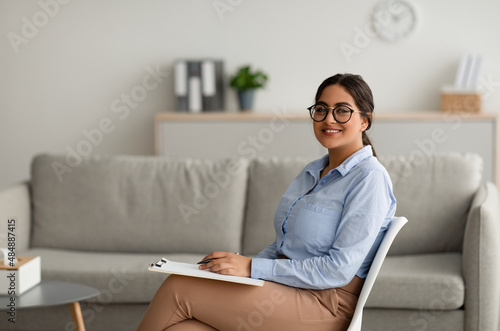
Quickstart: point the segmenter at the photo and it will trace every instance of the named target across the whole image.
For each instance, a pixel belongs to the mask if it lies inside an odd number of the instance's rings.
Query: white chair
[[[358,300],[352,320],[347,331],[361,331],[363,309],[366,303],[368,297],[379,272],[388,251],[393,241],[400,230],[408,221],[405,217],[396,217],[391,220],[385,235],[378,249],[366,278]]]

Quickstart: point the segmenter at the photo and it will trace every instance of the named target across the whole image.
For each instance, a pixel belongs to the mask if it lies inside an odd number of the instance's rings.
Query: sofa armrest
[[[31,219],[32,215],[31,210],[30,186],[29,182],[24,182],[12,187],[10,187],[0,191],[0,233],[5,234],[7,233],[7,221],[10,219],[15,219],[16,221],[15,225],[16,245],[15,244],[16,254],[30,247],[31,225]],[[6,247],[8,243],[0,243],[1,247]]]
[[[472,202],[465,229],[463,247],[463,272],[465,280],[465,330],[470,331],[497,331],[500,306],[500,262],[499,258],[500,246],[499,228],[500,218],[500,199],[497,187],[492,183],[485,183],[478,190]]]

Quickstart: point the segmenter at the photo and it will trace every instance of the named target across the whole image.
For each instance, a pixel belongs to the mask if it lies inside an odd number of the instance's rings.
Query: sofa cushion
[[[386,309],[364,309],[362,321],[363,330],[376,331],[458,331],[471,330],[464,327],[466,321],[464,310],[438,311]]]
[[[205,255],[201,254],[136,254],[114,253],[80,252],[66,250],[45,248],[29,249],[22,252],[22,256],[41,256],[41,277],[45,280],[54,280],[78,283],[93,287],[100,291],[97,301],[101,304],[114,303],[149,303],[163,281],[167,278],[168,274],[150,271],[148,270],[149,264],[163,257],[176,261],[191,263],[196,263]]]
[[[65,156],[41,155],[34,158],[32,165],[33,223],[32,246],[90,251],[182,253],[208,253],[215,250],[240,252],[248,163],[245,159],[221,160],[170,159],[157,157],[125,156],[92,156],[85,158],[78,165],[68,166]]]
[[[407,157],[386,156],[378,158],[389,172],[393,184],[394,194],[397,200],[397,208],[396,215],[405,216],[409,222],[399,233],[390,249],[389,254],[399,255],[412,254],[421,254],[437,252],[458,252],[462,251],[463,236],[468,212],[473,196],[480,186],[482,170],[482,160],[479,156],[472,154],[448,153],[417,157],[411,155]]]
[[[311,160],[303,158],[280,158],[272,157],[270,158],[260,157],[253,160],[250,165],[248,181],[247,204],[245,215],[244,233],[243,242],[243,254],[256,254],[273,242],[275,239],[275,232],[273,222],[275,211],[282,196],[292,181]]]
[[[390,256],[386,257],[366,304],[368,308],[412,309],[427,310],[451,310],[458,309],[464,305],[465,291],[464,279],[462,275],[462,255],[458,253],[443,253],[441,254],[432,254],[401,256]]]

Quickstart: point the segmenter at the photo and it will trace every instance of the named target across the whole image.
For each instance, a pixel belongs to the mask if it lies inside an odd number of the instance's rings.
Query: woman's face
[[[340,123],[336,122],[332,114],[331,108],[325,120],[321,122],[317,122],[313,121],[314,132],[317,139],[322,145],[330,151],[342,152],[342,154],[346,153],[346,157],[350,155],[363,147],[362,138],[362,133],[366,128],[368,124],[368,120],[360,115],[359,111],[353,98],[342,85],[329,85],[323,91],[317,103],[323,103],[329,107],[335,107],[339,105],[343,105],[347,106],[355,111],[347,123]]]

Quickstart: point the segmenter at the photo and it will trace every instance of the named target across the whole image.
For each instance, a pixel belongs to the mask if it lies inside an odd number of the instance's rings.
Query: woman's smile
[[[342,133],[342,129],[336,128],[326,127],[328,128],[324,128],[321,130],[324,135],[329,136],[336,136],[341,133]]]

